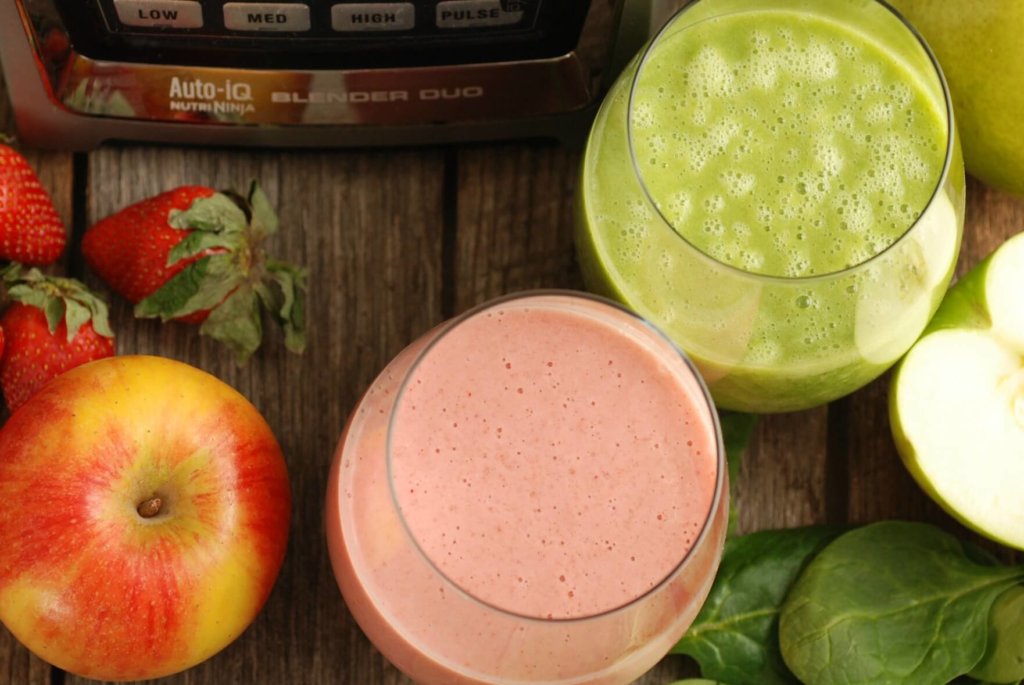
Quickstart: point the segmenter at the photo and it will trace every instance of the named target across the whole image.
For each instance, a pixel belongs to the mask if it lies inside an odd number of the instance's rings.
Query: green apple
[[[950,86],[958,129],[962,139],[966,166],[970,173],[985,182],[1008,191],[1024,195],[1024,87],[1024,2],[1017,0],[890,0],[891,4],[904,14],[921,33],[936,54]]]
[[[917,482],[946,510],[969,527],[1003,544],[1024,550],[1024,232],[1007,241],[949,291],[927,329],[899,364],[890,389],[890,419],[898,451]]]

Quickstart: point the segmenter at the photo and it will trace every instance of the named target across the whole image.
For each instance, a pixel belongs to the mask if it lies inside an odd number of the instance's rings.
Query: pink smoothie
[[[422,683],[626,683],[651,666],[679,637],[703,601],[718,563],[726,517],[717,428],[700,382],[670,343],[629,314],[595,299],[559,294],[509,300],[475,314],[439,335],[435,331],[399,356],[375,382],[353,415],[336,457],[328,500],[328,537],[339,586],[361,627],[390,660]]]

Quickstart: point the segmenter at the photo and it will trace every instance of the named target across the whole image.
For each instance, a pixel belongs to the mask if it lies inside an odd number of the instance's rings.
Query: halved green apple
[[[948,512],[969,527],[994,540],[1024,550],[1024,232],[1007,241],[950,289],[925,332],[899,364],[890,389],[890,419],[898,451],[915,480]]]

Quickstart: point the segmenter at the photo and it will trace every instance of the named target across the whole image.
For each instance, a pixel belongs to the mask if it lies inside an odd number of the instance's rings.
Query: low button
[[[114,5],[119,21],[124,25],[134,27],[157,28],[192,29],[203,27],[203,17],[201,3],[190,0],[114,0]]]
[[[341,32],[385,31],[396,31],[413,29],[415,25],[415,6],[411,3],[345,3],[332,6],[332,29]]]
[[[308,5],[295,3],[248,3],[228,2],[223,7],[225,29],[239,31],[274,32],[302,32],[310,30],[310,11]]]

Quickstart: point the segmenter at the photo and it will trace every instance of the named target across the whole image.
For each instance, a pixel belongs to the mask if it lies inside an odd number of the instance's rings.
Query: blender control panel
[[[189,0],[64,0],[57,3],[76,48],[83,54],[99,59],[220,66],[275,68],[348,68],[489,62],[551,57],[571,51],[579,34],[589,2],[558,0],[458,0],[358,2],[347,0],[316,0],[273,2]]]

